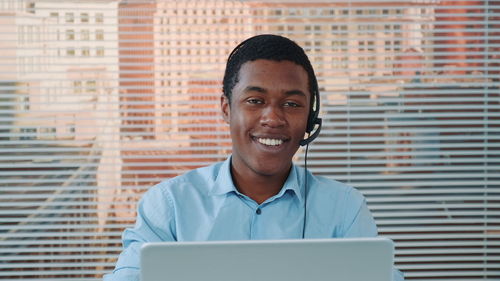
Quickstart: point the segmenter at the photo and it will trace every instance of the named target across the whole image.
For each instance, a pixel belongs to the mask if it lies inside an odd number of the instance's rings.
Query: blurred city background
[[[121,249],[120,236],[123,230],[133,224],[136,204],[143,193],[154,184],[192,169],[225,159],[231,152],[227,125],[222,121],[219,110],[222,77],[227,55],[240,41],[254,34],[269,33],[285,35],[303,46],[311,59],[319,80],[324,127],[320,136],[310,147],[308,165],[314,173],[342,181],[359,189],[367,198],[381,234],[396,241],[396,265],[405,273],[407,280],[500,280],[500,1],[441,1],[437,0],[377,1],[342,0],[324,1],[136,0],[0,0],[0,279],[51,280],[100,280],[103,273],[111,271]],[[303,165],[303,150],[294,157],[299,165]]]

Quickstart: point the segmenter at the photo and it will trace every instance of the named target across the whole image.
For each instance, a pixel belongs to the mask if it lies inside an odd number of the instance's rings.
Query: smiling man
[[[293,164],[292,159],[300,145],[307,145],[318,135],[322,120],[318,118],[319,106],[318,87],[314,71],[304,50],[294,42],[284,37],[273,35],[259,35],[243,41],[229,56],[223,82],[223,94],[221,98],[221,109],[224,120],[229,123],[232,142],[232,155],[225,161],[191,171],[183,175],[162,182],[148,190],[139,203],[136,225],[123,233],[123,249],[113,273],[105,276],[104,280],[139,280],[139,253],[141,245],[147,242],[269,239],[324,238],[347,237],[373,237],[377,235],[377,228],[363,197],[356,189],[323,177],[315,176],[305,169]],[[394,270],[394,280],[404,279],[398,270]]]

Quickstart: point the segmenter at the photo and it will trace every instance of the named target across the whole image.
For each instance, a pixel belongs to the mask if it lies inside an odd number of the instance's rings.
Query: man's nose
[[[277,106],[268,106],[263,110],[262,115],[260,121],[261,125],[270,127],[274,128],[277,127],[281,127],[285,125],[286,121],[283,110],[281,107]]]

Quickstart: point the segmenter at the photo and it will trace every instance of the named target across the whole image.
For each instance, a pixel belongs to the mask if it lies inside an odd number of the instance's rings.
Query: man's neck
[[[269,198],[279,193],[283,186],[289,174],[290,170],[286,174],[280,175],[264,175],[253,173],[243,175],[237,172],[231,164],[231,173],[234,184],[238,190],[238,191],[252,199],[257,203],[260,204],[267,200]]]

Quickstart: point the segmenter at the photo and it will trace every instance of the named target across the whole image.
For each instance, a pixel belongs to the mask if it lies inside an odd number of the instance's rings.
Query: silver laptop
[[[257,280],[272,281],[392,281],[393,252],[394,248],[392,240],[381,238],[343,238],[341,239],[281,240],[228,241],[208,242],[174,242],[146,243],[141,250],[141,281],[253,281]]]

